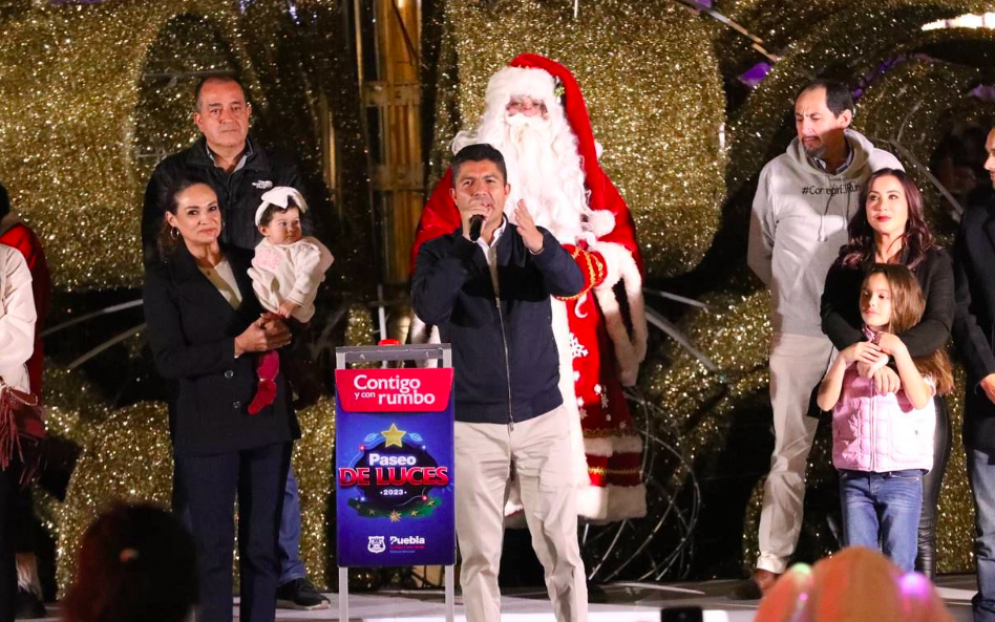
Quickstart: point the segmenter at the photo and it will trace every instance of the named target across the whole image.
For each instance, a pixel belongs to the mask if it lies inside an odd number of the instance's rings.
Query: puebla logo
[[[439,465],[429,452],[423,438],[417,432],[400,429],[392,422],[389,429],[367,435],[359,446],[356,458],[351,461],[352,467],[337,470],[340,490],[356,488],[360,494],[348,500],[348,504],[363,518],[389,517],[392,522],[398,522],[403,518],[420,518],[430,515],[439,504],[439,498],[431,495],[432,489],[447,487],[450,482],[448,467]]]
[[[367,548],[369,552],[376,554],[383,553],[386,549],[385,540],[385,536],[369,536]]]

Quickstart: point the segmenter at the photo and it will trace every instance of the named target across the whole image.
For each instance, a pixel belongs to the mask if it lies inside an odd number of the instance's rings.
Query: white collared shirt
[[[217,289],[219,292],[232,307],[237,310],[240,305],[242,300],[242,296],[232,269],[227,259],[222,259],[213,269],[204,267],[198,266],[200,270]]]
[[[499,239],[506,229],[508,221],[506,217],[502,216],[502,224],[493,232],[491,243],[487,243],[482,236],[477,239],[476,243],[483,251],[488,264],[495,296],[499,298],[500,294],[498,279],[497,250],[497,244]]]

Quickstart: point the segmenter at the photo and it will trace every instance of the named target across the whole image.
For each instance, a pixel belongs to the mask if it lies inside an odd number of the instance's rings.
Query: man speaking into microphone
[[[425,243],[417,252],[411,298],[416,312],[425,322],[439,326],[442,341],[452,344],[456,382],[455,449],[457,535],[463,562],[460,581],[469,622],[499,622],[500,616],[499,571],[503,537],[504,504],[512,472],[519,479],[525,514],[534,549],[545,570],[545,580],[558,622],[584,622],[587,617],[587,589],[577,536],[576,491],[573,484],[569,422],[559,389],[559,361],[551,325],[550,296],[573,297],[585,287],[585,277],[567,250],[546,230],[536,226],[523,200],[514,208],[512,224],[505,215],[505,203],[510,189],[503,154],[488,144],[474,144],[461,149],[452,160],[453,187],[450,193],[460,213],[462,225],[456,232]]]

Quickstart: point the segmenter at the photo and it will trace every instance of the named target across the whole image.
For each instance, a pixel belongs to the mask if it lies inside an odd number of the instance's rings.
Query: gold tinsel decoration
[[[168,416],[165,404],[144,402],[118,410],[108,409],[106,419],[86,432],[81,455],[72,474],[64,501],[55,512],[58,529],[57,553],[58,557],[57,578],[61,595],[70,586],[75,575],[77,553],[80,539],[87,526],[115,501],[156,503],[164,507],[170,506],[173,477],[172,447],[169,436]]]
[[[371,309],[364,305],[354,304],[349,307],[347,318],[347,324],[345,336],[345,346],[365,346],[376,345],[378,341],[377,336],[379,332],[374,324]],[[380,363],[369,362],[351,364],[355,368],[375,368],[380,367]]]
[[[139,159],[147,133],[136,121],[153,112],[139,108],[150,101],[141,91],[149,52],[162,31],[169,31],[173,19],[201,21],[229,43],[231,56],[238,58],[252,89],[252,74],[242,45],[233,3],[204,0],[143,1],[121,0],[104,4],[41,6],[2,23],[0,37],[6,44],[0,48],[0,151],[7,155],[0,163],[0,177],[11,192],[14,207],[41,235],[56,284],[63,289],[92,289],[137,285],[141,274],[140,229],[142,196],[151,162]],[[165,146],[176,147],[180,141],[166,139]],[[190,135],[188,120],[179,134]],[[205,42],[188,40],[185,44],[196,47]],[[186,69],[217,69],[195,65]],[[189,107],[189,92],[182,103]]]
[[[670,345],[667,360],[655,361],[643,375],[642,385],[648,397],[670,415],[678,429],[686,430],[685,442],[694,449],[692,455],[695,459],[712,450],[720,450],[731,440],[723,436],[724,425],[729,417],[747,416],[750,408],[769,408],[766,390],[768,379],[767,360],[771,328],[767,316],[769,296],[766,292],[758,292],[748,296],[723,293],[712,294],[702,298],[715,310],[711,312],[700,310],[693,311],[682,324],[682,329],[692,342],[697,344],[722,370],[718,374],[710,372],[695,358],[680,346]]]
[[[333,476],[335,429],[335,397],[329,397],[297,414],[303,437],[294,446],[293,467],[299,488],[302,520],[301,527],[300,554],[309,576],[319,588],[329,589],[335,576],[335,565],[332,555],[334,548],[334,535],[330,519],[334,514],[334,483]]]
[[[901,160],[923,194],[926,216],[933,232],[944,246],[951,247],[956,227],[952,211],[932,182],[928,169],[933,155],[942,140],[959,124],[972,121],[989,128],[995,113],[995,105],[970,95],[970,91],[984,76],[984,72],[974,68],[912,59],[888,71],[880,80],[871,84],[859,101],[854,125],[879,145],[892,150]]]
[[[978,10],[984,3],[973,0],[933,0],[923,1],[895,0],[853,0],[848,11],[834,13],[816,28],[806,28],[784,49],[784,55],[731,119],[732,146],[727,178],[729,196],[735,195],[747,181],[757,174],[766,162],[784,150],[774,143],[779,132],[791,127],[794,98],[800,88],[818,75],[842,79],[853,87],[857,77],[867,75],[881,63],[900,52],[899,48],[928,37],[920,28],[927,23]],[[784,13],[775,5],[765,19],[783,21]],[[801,9],[796,4],[791,13]]]
[[[725,103],[717,62],[706,30],[698,16],[666,0],[604,0],[581,2],[578,20],[573,17],[573,2],[505,1],[482,3],[469,0],[450,0],[445,5],[432,166],[436,179],[451,155],[448,146],[457,130],[473,128],[481,112],[488,78],[522,52],[533,52],[555,59],[573,72],[581,86],[597,140],[605,146],[600,162],[632,209],[649,272],[657,276],[678,275],[696,266],[708,249],[719,223],[726,158],[720,143]]]

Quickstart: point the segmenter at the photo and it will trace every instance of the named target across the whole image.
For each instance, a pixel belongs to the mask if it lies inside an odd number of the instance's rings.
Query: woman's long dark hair
[[[935,246],[934,238],[925,221],[922,195],[910,177],[903,170],[884,168],[873,173],[866,182],[861,191],[858,210],[848,223],[848,243],[840,249],[839,261],[843,266],[851,268],[866,267],[874,262],[875,254],[874,232],[868,221],[866,207],[868,195],[871,187],[877,179],[888,176],[894,177],[902,185],[908,206],[908,220],[903,241],[903,250],[908,250],[908,260],[905,265],[911,269],[915,268]]]
[[[166,262],[174,255],[182,242],[182,237],[170,226],[165,213],[163,213],[160,228],[156,240],[156,245],[160,260]],[[177,200],[178,195],[190,187],[201,184],[210,186],[207,180],[194,175],[190,175],[180,179],[168,187],[166,198],[166,210],[176,216],[178,207]]]

